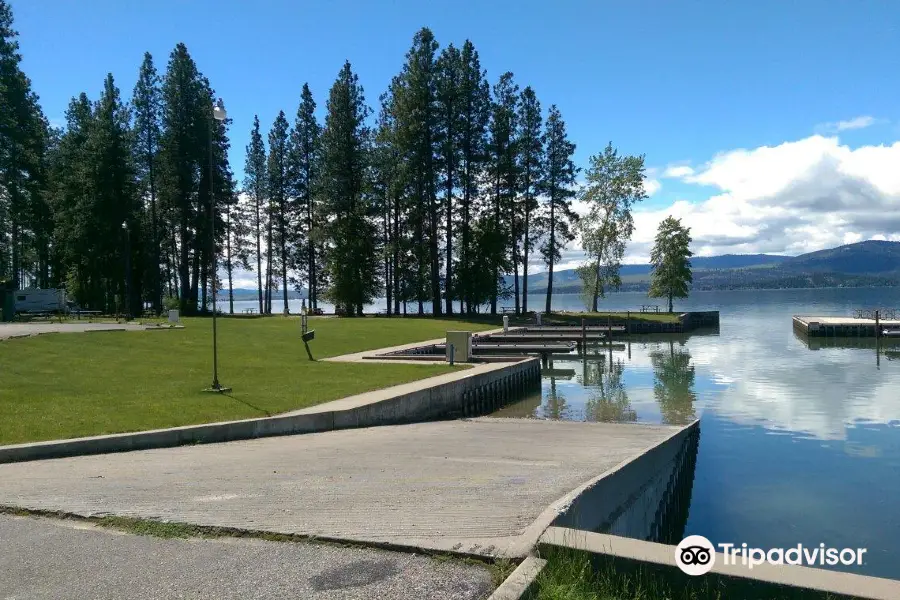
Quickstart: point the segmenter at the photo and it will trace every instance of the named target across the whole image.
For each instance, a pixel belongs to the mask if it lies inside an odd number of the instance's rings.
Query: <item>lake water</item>
[[[830,338],[810,346],[792,332],[792,315],[851,315],[856,308],[900,307],[900,288],[698,292],[676,305],[676,310],[720,310],[720,332],[715,335],[665,336],[635,336],[625,349],[592,361],[554,361],[554,369],[573,371],[569,378],[544,378],[541,392],[505,409],[499,414],[543,418],[679,424],[700,418],[700,439],[685,533],[704,535],[714,543],[735,542],[763,548],[797,546],[867,547],[865,565],[841,568],[859,573],[900,579],[900,343],[888,344],[877,355],[873,340],[848,339],[847,347],[835,346]],[[648,301],[643,293],[621,293],[602,300],[603,310],[632,310]],[[555,296],[554,309],[583,310],[579,295]],[[543,307],[543,296],[528,297],[531,308]],[[291,301],[291,312],[299,312],[300,301]],[[236,312],[255,303],[236,303]],[[367,309],[383,309],[383,302]]]
[[[844,570],[900,579],[900,343],[886,344],[877,356],[873,340],[847,339],[847,347],[834,346],[831,338],[810,347],[792,332],[792,315],[850,315],[855,308],[885,307],[900,308],[900,289],[826,289],[723,292],[698,292],[676,309],[720,310],[721,322],[718,335],[662,336],[634,336],[625,350],[603,351],[603,358],[589,361],[554,361],[553,369],[571,369],[569,377],[544,378],[541,393],[502,410],[501,415],[560,419],[682,424],[700,418],[700,441],[685,533],[704,535],[714,543],[734,542],[762,548],[787,547],[798,545],[867,548],[865,565]],[[641,294],[616,294],[604,302],[604,309],[632,309],[648,300]],[[580,308],[579,298],[559,299],[559,308]]]

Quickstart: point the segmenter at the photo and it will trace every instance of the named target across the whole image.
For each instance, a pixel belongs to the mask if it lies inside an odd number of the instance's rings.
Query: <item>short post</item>
[[[455,346],[451,343],[448,347],[448,359],[450,366],[453,366],[454,364]]]
[[[540,312],[536,310],[535,315],[537,327],[542,325],[542,316]]]
[[[586,332],[586,322],[585,318],[581,318],[581,336],[582,340],[581,345],[583,354],[587,355]]]
[[[303,334],[307,333],[308,323],[308,319],[306,314],[304,309],[304,311],[301,315],[301,328]]]
[[[503,329],[504,333],[508,333],[509,325],[509,319],[508,315],[504,315],[503,318]]]

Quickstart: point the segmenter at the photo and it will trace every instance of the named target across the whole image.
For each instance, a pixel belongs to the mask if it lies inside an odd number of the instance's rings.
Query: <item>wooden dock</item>
[[[847,317],[823,316],[793,316],[793,328],[799,333],[808,337],[876,337],[876,323],[875,319]],[[878,320],[879,337],[883,335],[886,329],[890,332],[900,330],[900,320]]]

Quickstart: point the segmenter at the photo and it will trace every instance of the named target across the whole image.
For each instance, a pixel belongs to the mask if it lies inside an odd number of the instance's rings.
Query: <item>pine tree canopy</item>
[[[643,157],[620,157],[611,146],[593,158],[580,198],[590,211],[581,221],[571,206],[578,193],[575,149],[558,106],[544,110],[534,88],[499,68],[489,76],[471,39],[441,45],[427,26],[417,30],[373,113],[357,74],[346,61],[328,91],[298,85],[295,103],[236,124],[250,135],[237,173],[229,162],[231,118],[217,120],[215,88],[182,42],[166,56],[137,55],[125,97],[111,74],[73,90],[62,128],[50,128],[23,67],[9,0],[0,0],[0,280],[11,280],[16,287],[62,287],[81,308],[131,316],[177,305],[185,315],[212,310],[212,290],[227,290],[225,310],[234,311],[233,287],[253,271],[259,313],[290,312],[289,288],[302,292],[312,309],[325,299],[347,315],[360,315],[372,302],[385,297],[387,313],[496,313],[507,299],[517,313],[528,310],[528,276],[537,252],[551,274],[579,232],[589,259],[582,272],[594,299],[617,282],[618,265],[632,231],[631,206],[642,198]],[[654,293],[681,298],[691,280],[686,251],[689,234],[666,220],[655,250]],[[545,306],[550,310],[552,275]]]

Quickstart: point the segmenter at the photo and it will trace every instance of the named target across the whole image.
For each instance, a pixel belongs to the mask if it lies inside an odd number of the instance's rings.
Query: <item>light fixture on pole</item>
[[[204,391],[219,393],[231,392],[231,388],[221,386],[218,379],[217,366],[217,328],[216,281],[217,277],[215,235],[215,214],[214,171],[214,143],[213,136],[216,121],[224,121],[227,115],[220,97],[212,106],[210,122],[209,149],[210,153],[209,170],[210,210],[210,229],[212,288],[212,301],[213,357],[213,378],[211,386]]]

